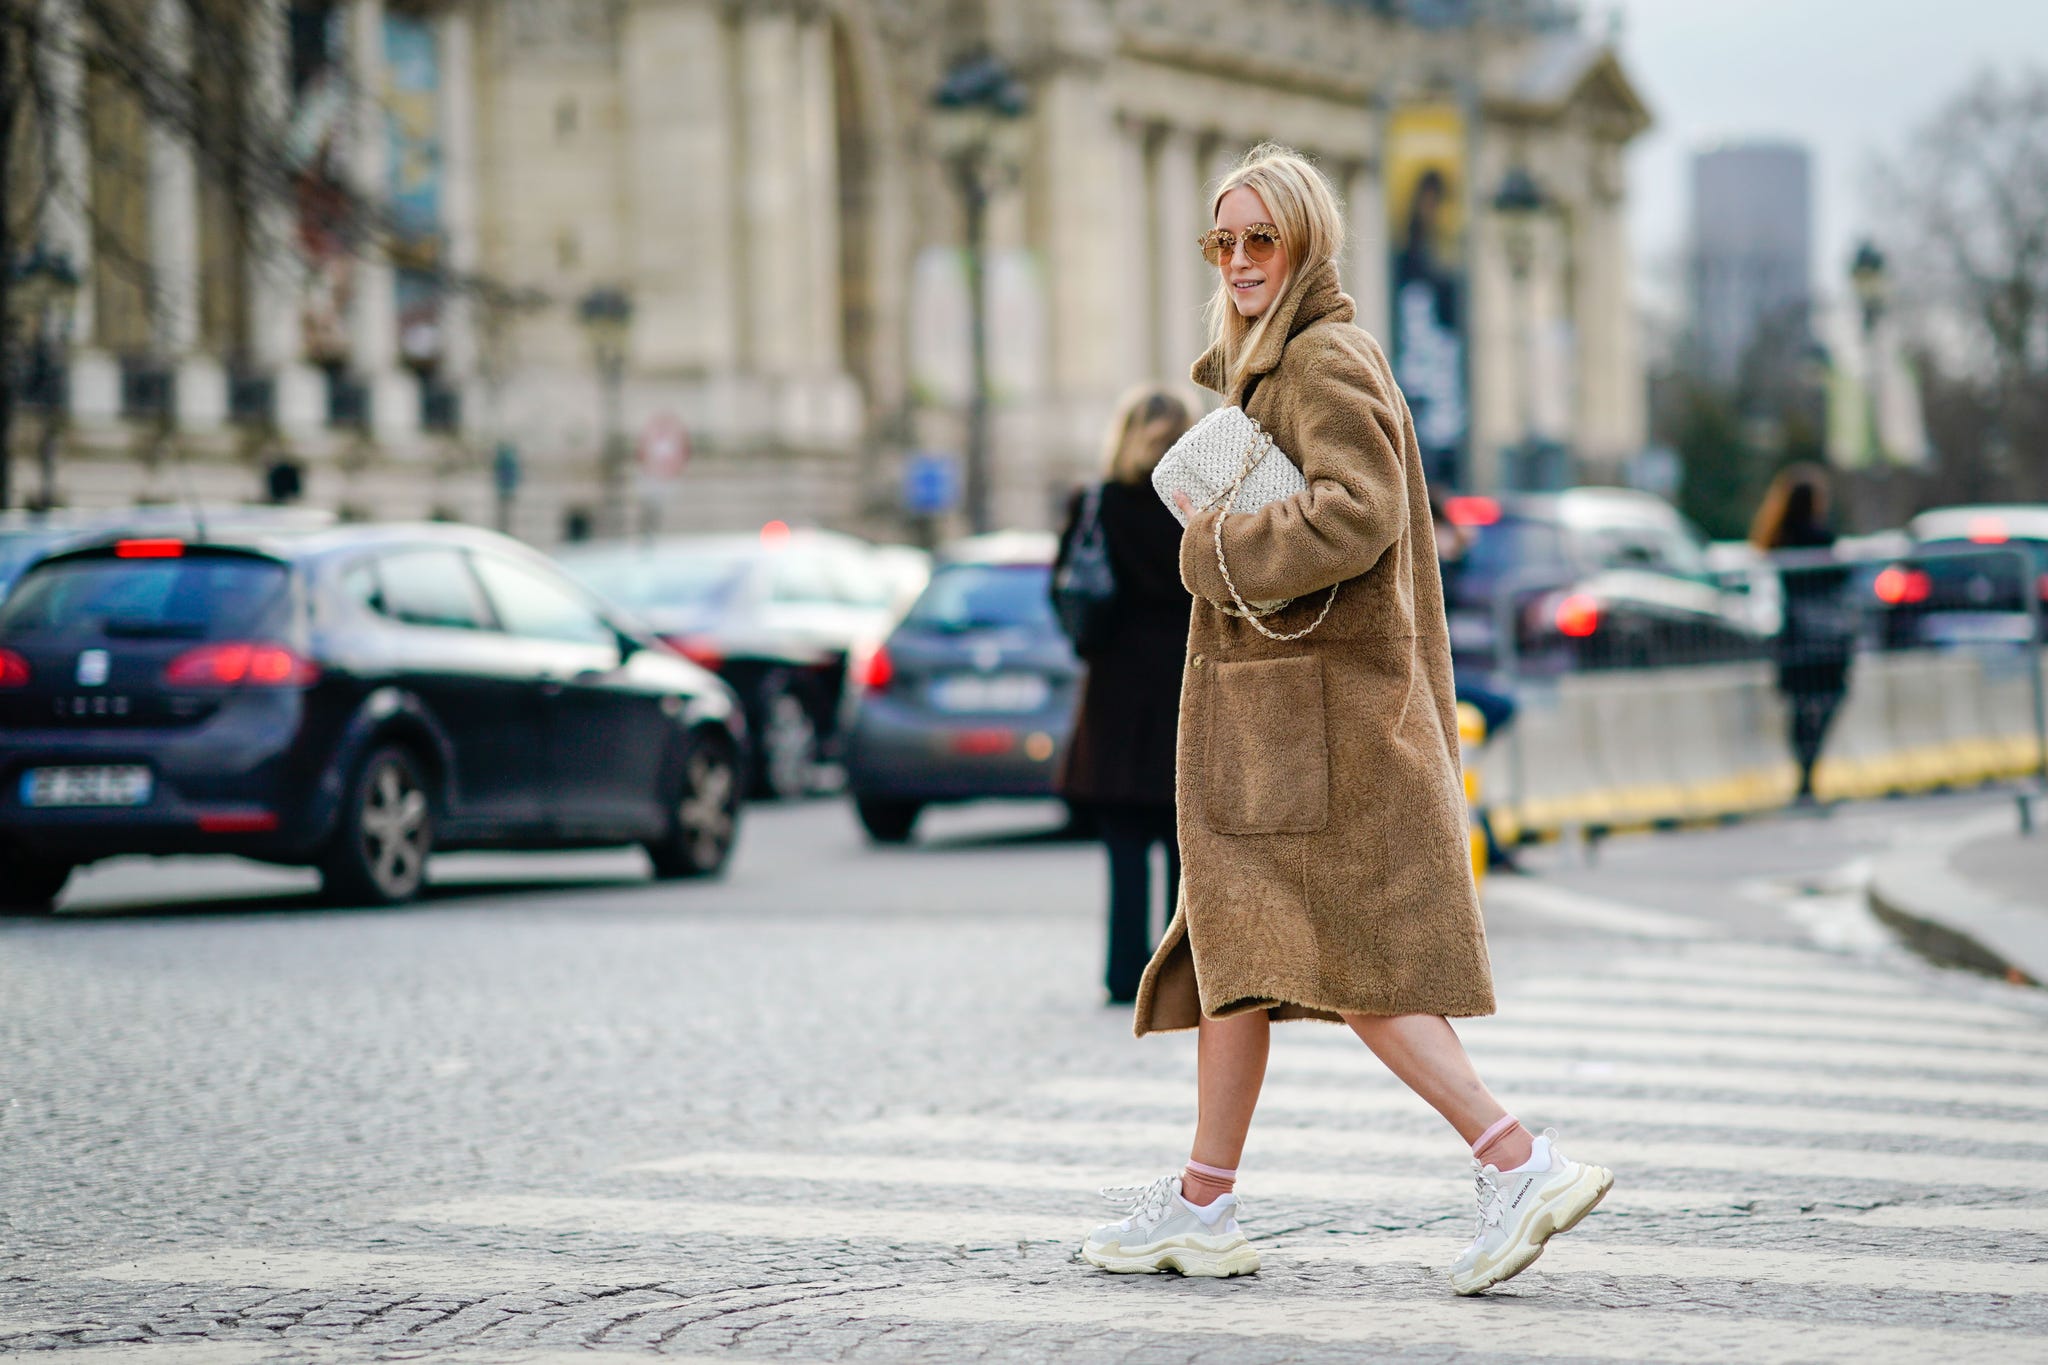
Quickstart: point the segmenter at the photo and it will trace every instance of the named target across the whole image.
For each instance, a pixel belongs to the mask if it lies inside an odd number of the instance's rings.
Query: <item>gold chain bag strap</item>
[[[1308,636],[1323,623],[1335,602],[1341,583],[1331,585],[1326,600],[1314,620],[1301,630],[1289,633],[1279,633],[1266,626],[1260,618],[1277,612],[1292,604],[1291,600],[1269,605],[1248,603],[1236,586],[1227,565],[1222,539],[1223,525],[1247,477],[1272,452],[1272,437],[1253,419],[1254,435],[1246,449],[1243,467],[1223,498],[1214,525],[1214,543],[1219,571],[1237,609],[1222,608],[1228,614],[1240,616],[1267,638],[1281,642],[1297,640]]]

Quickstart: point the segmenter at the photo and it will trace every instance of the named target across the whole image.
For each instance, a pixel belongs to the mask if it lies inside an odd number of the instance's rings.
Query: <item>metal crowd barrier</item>
[[[1666,651],[1684,662],[1610,660],[1601,667],[1558,669],[1552,661],[1531,661],[1520,639],[1528,600],[1551,585],[1533,578],[1510,579],[1496,598],[1491,685],[1514,696],[1518,713],[1503,735],[1475,754],[1495,835],[1503,840],[1722,819],[1786,806],[1799,790],[1799,769],[1791,748],[1791,702],[1781,686],[1781,626],[1786,606],[1808,588],[1806,619],[1829,617],[1822,576],[1837,585],[1832,627],[1847,658],[1846,684],[1813,773],[1813,794],[1821,802],[2013,782],[2026,824],[2034,796],[2048,792],[2048,679],[2044,679],[2042,594],[2048,582],[2023,544],[1911,549],[1890,557],[1857,557],[1808,550],[1775,555],[1749,572],[1754,638],[1748,643],[1666,638]]]

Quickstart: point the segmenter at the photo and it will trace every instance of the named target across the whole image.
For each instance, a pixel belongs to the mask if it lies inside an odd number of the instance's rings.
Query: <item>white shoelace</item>
[[[1478,1205],[1478,1223],[1475,1240],[1483,1239],[1489,1226],[1498,1225],[1502,1220],[1501,1188],[1498,1182],[1498,1173],[1490,1167],[1483,1166],[1475,1162],[1475,1189]]]
[[[1099,1192],[1102,1198],[1114,1204],[1127,1206],[1124,1222],[1127,1226],[1137,1220],[1156,1221],[1164,1216],[1172,1200],[1178,1197],[1177,1176],[1169,1175],[1158,1178],[1148,1185],[1116,1186],[1102,1188]]]

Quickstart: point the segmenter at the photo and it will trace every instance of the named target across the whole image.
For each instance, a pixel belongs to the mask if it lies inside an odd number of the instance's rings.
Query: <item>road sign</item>
[[[946,452],[917,452],[912,455],[905,469],[903,499],[906,510],[913,515],[936,516],[952,511],[958,506],[961,494],[959,465],[955,456]]]
[[[640,472],[645,478],[655,481],[673,480],[682,474],[691,456],[691,444],[687,429],[679,418],[671,413],[663,412],[650,417],[639,435],[636,454]]]
[[[492,468],[494,485],[497,493],[501,498],[511,498],[518,490],[521,482],[522,470],[516,446],[510,442],[500,442],[495,449]]]

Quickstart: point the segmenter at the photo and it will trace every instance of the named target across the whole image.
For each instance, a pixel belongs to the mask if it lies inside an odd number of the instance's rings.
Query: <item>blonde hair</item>
[[[1140,385],[1125,392],[1107,428],[1103,464],[1104,477],[1111,482],[1134,485],[1147,483],[1163,455],[1192,424],[1198,407],[1190,394],[1156,385]]]
[[[1825,524],[1829,509],[1829,478],[1825,468],[1812,462],[1798,462],[1781,469],[1768,487],[1750,527],[1749,542],[1755,549],[1765,552],[1784,547],[1788,529],[1795,524]]]
[[[1302,154],[1271,142],[1252,148],[1217,184],[1211,195],[1211,220],[1227,193],[1247,187],[1259,196],[1279,233],[1290,264],[1290,275],[1275,292],[1275,303],[1256,319],[1245,319],[1236,311],[1229,286],[1219,273],[1218,286],[1206,309],[1212,342],[1222,347],[1227,392],[1232,392],[1246,379],[1248,367],[1283,296],[1299,274],[1327,263],[1334,264],[1344,248],[1344,222],[1336,197],[1325,176]]]

